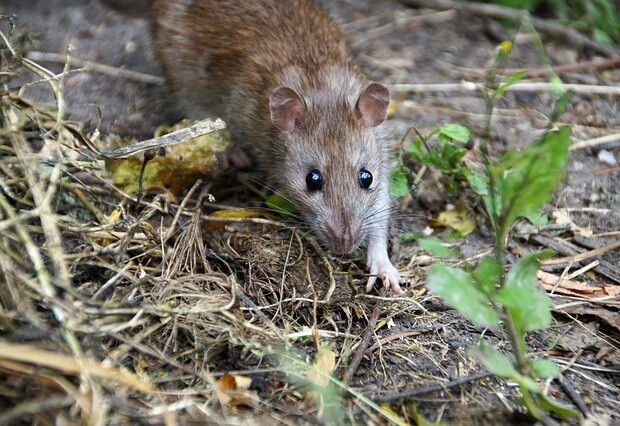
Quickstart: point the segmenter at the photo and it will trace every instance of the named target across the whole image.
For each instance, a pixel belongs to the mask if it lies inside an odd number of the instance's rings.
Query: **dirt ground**
[[[167,279],[139,282],[137,277],[118,282],[103,298],[121,303],[100,316],[86,313],[80,318],[77,336],[89,356],[150,379],[163,393],[156,398],[114,393],[113,388],[100,387],[98,397],[112,423],[204,422],[239,424],[318,424],[316,407],[303,396],[289,370],[277,365],[276,355],[284,352],[313,360],[317,349],[308,331],[313,325],[323,332],[320,339],[337,354],[334,376],[341,379],[376,306],[382,306],[371,344],[349,384],[360,395],[385,401],[395,413],[413,423],[412,406],[428,420],[456,424],[530,424],[515,408],[516,384],[486,376],[458,386],[450,382],[485,371],[466,351],[482,339],[505,351],[510,345],[502,330],[484,330],[469,323],[425,290],[425,270],[433,260],[413,242],[393,246],[406,294],[401,297],[355,296],[346,282],[363,283],[361,259],[339,259],[314,246],[290,222],[283,226],[257,221],[232,225],[209,236],[200,273],[210,274],[209,285],[188,274],[183,285],[166,288]],[[395,147],[410,126],[424,134],[445,123],[459,123],[471,129],[475,141],[484,130],[485,106],[479,91],[454,88],[439,90],[433,84],[483,81],[485,69],[492,64],[497,44],[512,34],[493,18],[464,10],[417,9],[393,0],[337,0],[323,4],[340,23],[365,69],[373,79],[392,85],[396,108],[386,127]],[[92,0],[2,0],[0,14],[15,15],[16,25],[37,35],[26,56],[59,74],[69,45],[75,71],[66,77],[64,91],[68,119],[80,123],[81,131],[149,138],[157,126],[175,119],[151,51],[147,21],[122,16]],[[562,258],[608,246],[620,240],[620,60],[607,66],[599,64],[615,56],[574,42],[563,33],[540,32],[550,66],[571,65],[558,73],[564,82],[580,85],[560,123],[571,126],[574,144],[564,182],[547,208],[551,225],[541,231],[520,225],[509,242],[509,260],[540,247],[552,247]],[[619,313],[620,251],[617,247],[566,263],[546,266],[543,271],[563,277],[589,264],[593,268],[570,277],[583,287],[553,292],[556,321],[549,333],[535,333],[527,339],[532,355],[548,356],[562,368],[565,384],[548,383],[550,395],[574,405],[567,388],[573,389],[590,413],[586,424],[620,424],[620,317]],[[491,149],[497,154],[527,146],[544,131],[554,100],[547,89],[525,89],[509,92],[499,104],[493,122]],[[413,196],[396,201],[392,237],[405,232],[421,233],[442,210],[471,202],[465,196],[448,197],[437,174],[427,172]],[[0,411],[14,413],[24,398],[45,399],[45,384],[31,384],[2,364],[0,368]],[[212,381],[228,371],[252,378],[253,399],[242,409],[214,397]],[[29,321],[5,306],[23,324],[12,331],[0,328],[2,342],[35,344],[48,349],[59,348],[60,332],[47,317],[47,334],[30,330]],[[69,268],[76,291],[100,296],[99,289],[118,271],[93,263],[87,266],[76,261]],[[546,69],[532,35],[522,31],[516,38],[507,68]],[[0,419],[48,424],[60,418],[73,423],[87,418],[69,402],[51,408]],[[489,252],[493,244],[483,217],[478,214],[479,230],[457,242],[467,259]],[[387,424],[357,396],[340,401],[349,422]],[[211,187],[219,205],[261,204],[248,190]],[[46,84],[27,85],[19,95],[42,102],[55,103]],[[160,267],[129,250],[116,267],[135,262],[148,272]],[[23,74],[9,81],[9,90],[15,91],[33,78]],[[313,303],[332,283],[337,287],[329,302]],[[110,321],[136,321],[127,327],[105,328],[107,314]],[[573,227],[553,220],[559,211],[569,214]],[[156,415],[157,398],[175,417]],[[192,315],[190,307],[218,306],[214,311]],[[167,305],[190,309],[177,315],[163,309]],[[420,394],[398,397],[398,393],[418,389]],[[64,246],[68,253],[79,248],[75,241]],[[597,291],[602,288],[617,289],[606,297]],[[132,310],[142,305],[145,322]],[[104,259],[110,253],[101,250],[92,259]],[[229,285],[232,278],[241,289],[236,294]],[[528,78],[528,82],[547,81],[544,76]],[[598,93],[594,87],[609,87],[608,93]],[[37,309],[42,312],[51,310],[44,302]],[[107,201],[107,215],[115,205]],[[92,63],[111,67],[94,69]],[[64,393],[55,387],[52,395]]]

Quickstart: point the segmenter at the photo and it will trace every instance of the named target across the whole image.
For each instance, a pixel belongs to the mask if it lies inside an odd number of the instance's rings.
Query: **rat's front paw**
[[[392,264],[386,254],[386,255],[378,259],[368,259],[368,266],[370,275],[366,287],[367,292],[371,291],[378,277],[382,280],[384,287],[389,287],[395,293],[399,294],[404,293],[399,284],[400,276],[398,271]]]

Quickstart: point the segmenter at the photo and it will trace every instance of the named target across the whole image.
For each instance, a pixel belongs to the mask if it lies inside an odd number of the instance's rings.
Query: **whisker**
[[[236,169],[232,169],[245,186],[253,192],[260,196],[263,200],[263,206],[257,209],[261,211],[269,212],[288,217],[301,221],[305,221],[303,217],[293,210],[293,212],[273,206],[269,206],[266,202],[269,194],[276,195],[295,207],[295,204],[291,198],[284,192],[267,181],[255,175],[255,174]],[[250,185],[250,182],[256,185],[256,186]]]

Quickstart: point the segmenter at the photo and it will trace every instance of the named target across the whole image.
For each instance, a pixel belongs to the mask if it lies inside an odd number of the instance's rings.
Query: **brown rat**
[[[378,128],[385,118],[389,99],[388,89],[384,85],[369,81],[356,64],[336,24],[312,0],[154,0],[150,12],[155,51],[172,94],[185,115],[197,118],[220,116],[228,123],[237,147],[245,154],[231,157],[238,159],[252,159],[283,188],[320,240],[336,253],[351,253],[364,242],[368,243],[367,265],[371,275],[365,288],[370,291],[378,277],[395,292],[401,292],[398,272],[388,258],[387,247],[390,204],[388,191],[389,165],[387,145]],[[106,0],[117,4],[125,0]]]

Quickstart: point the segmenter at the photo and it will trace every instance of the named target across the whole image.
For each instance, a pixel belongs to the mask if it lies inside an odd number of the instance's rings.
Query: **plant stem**
[[[530,390],[523,384],[518,384],[522,394],[523,405],[527,408],[529,414],[537,420],[541,418],[543,414],[543,412],[539,406],[536,403],[534,399],[531,394]]]
[[[505,246],[507,237],[511,224],[506,222],[507,216],[506,206],[501,201],[502,195],[497,187],[497,183],[491,168],[491,161],[488,148],[490,140],[492,114],[497,100],[497,71],[503,67],[504,61],[499,57],[497,66],[492,68],[486,75],[483,95],[485,100],[486,114],[486,120],[480,147],[483,162],[488,179],[488,185],[489,199],[487,207],[495,237],[495,248],[494,253],[496,262],[503,266],[505,262]],[[506,329],[517,364],[518,371],[525,376],[531,377],[531,368],[527,354],[525,341],[523,335],[514,322],[512,310],[500,306]],[[528,388],[520,382],[519,387],[522,394],[523,404],[533,418],[540,420],[545,414]],[[498,282],[499,288],[503,288],[505,284],[505,274],[502,270]]]

